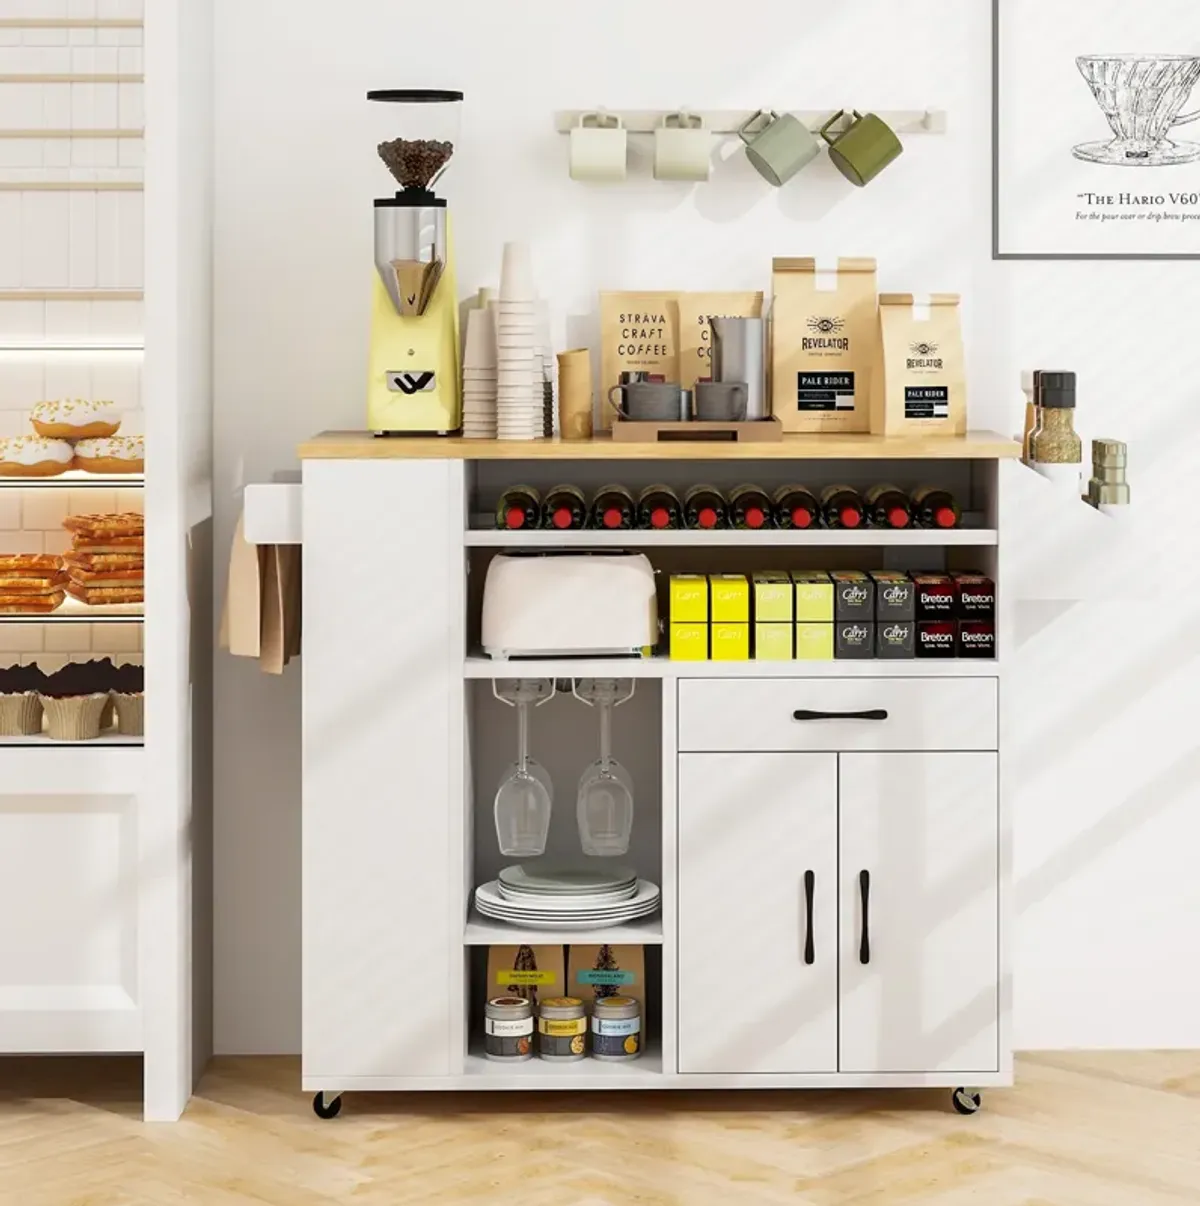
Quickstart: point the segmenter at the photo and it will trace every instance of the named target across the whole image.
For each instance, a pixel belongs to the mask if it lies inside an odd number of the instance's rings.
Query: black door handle
[[[869,870],[860,871],[859,880],[862,916],[859,958],[863,965],[870,963],[869,908],[870,878]]]
[[[798,721],[841,720],[887,721],[889,713],[884,709],[873,709],[869,710],[840,712],[800,709],[793,712],[793,718]]]
[[[810,869],[805,872],[804,879],[804,886],[806,906],[806,934],[804,960],[806,964],[811,965],[815,962],[815,955],[813,921],[813,907],[815,880],[815,873]]]

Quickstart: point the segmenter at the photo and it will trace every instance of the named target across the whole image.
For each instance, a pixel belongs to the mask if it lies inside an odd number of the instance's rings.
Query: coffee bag
[[[696,293],[678,294],[679,334],[679,381],[683,388],[692,389],[697,380],[712,379],[712,334],[709,321],[712,317],[760,318],[762,314],[763,292]]]
[[[879,299],[879,335],[877,341],[877,361],[872,387],[870,431],[879,435],[931,435],[960,436],[966,433],[967,408],[965,366],[960,315],[960,297],[956,294],[934,294],[923,300],[911,294],[882,294]]]
[[[608,401],[609,390],[619,383],[623,373],[645,373],[647,379],[674,382],[679,380],[679,310],[677,294],[664,292],[602,292],[600,296],[601,346],[601,366],[599,428],[606,431],[611,429],[614,412]]]
[[[643,1040],[646,1033],[646,986],[644,948],[639,945],[573,944],[569,947],[567,994],[584,1000],[589,1006],[594,1000],[614,996],[635,998],[641,1005]]]
[[[565,984],[564,947],[558,944],[533,946],[489,946],[485,1000],[498,996],[523,997],[536,1006],[540,998],[564,996]]]
[[[773,413],[787,432],[867,432],[870,428],[870,380],[875,356],[876,324],[876,263],[874,259],[838,259],[836,269],[821,272],[813,258],[776,258],[773,262],[773,298],[770,330]]]

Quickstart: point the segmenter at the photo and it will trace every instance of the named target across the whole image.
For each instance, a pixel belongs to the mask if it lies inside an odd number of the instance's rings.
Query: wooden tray
[[[676,421],[672,422],[634,421],[615,418],[612,427],[613,442],[714,442],[737,443],[772,443],[781,441],[783,433],[780,421],[776,418],[739,422]]]

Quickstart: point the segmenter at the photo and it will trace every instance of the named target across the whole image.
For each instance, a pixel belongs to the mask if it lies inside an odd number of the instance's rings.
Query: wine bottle
[[[862,526],[865,518],[863,501],[859,492],[852,487],[836,483],[825,488],[821,495],[821,505],[823,518],[827,527],[835,529],[854,529]]]
[[[911,500],[912,513],[917,526],[924,528],[937,528],[948,529],[958,527],[961,520],[961,508],[951,492],[941,487],[923,486],[913,492]]]
[[[612,484],[601,487],[594,497],[591,506],[591,522],[593,527],[613,530],[633,528],[636,509],[636,501],[630,491],[624,486]]]
[[[636,523],[638,528],[656,530],[676,530],[683,527],[683,511],[681,502],[675,491],[664,485],[656,484],[647,487],[640,492],[637,503]]]
[[[541,515],[542,527],[563,530],[581,529],[585,526],[588,510],[586,498],[578,487],[568,484],[554,486],[547,494],[542,502]]]
[[[763,489],[753,484],[737,486],[731,493],[729,499],[729,513],[733,528],[757,530],[770,526],[772,518],[772,501]]]
[[[697,485],[688,490],[684,499],[684,520],[687,528],[712,529],[727,526],[727,507],[724,498],[716,488],[709,485]]]
[[[798,485],[784,485],[776,491],[773,501],[773,511],[775,523],[779,528],[787,530],[798,529],[802,530],[818,526],[820,521],[820,505],[815,495],[808,488]]]
[[[888,482],[874,486],[867,491],[864,499],[867,509],[867,518],[870,525],[877,528],[902,529],[911,526],[912,518],[908,496],[898,487]]]
[[[541,498],[537,490],[528,485],[517,485],[503,492],[498,502],[496,510],[496,528],[508,530],[535,529],[539,526]]]

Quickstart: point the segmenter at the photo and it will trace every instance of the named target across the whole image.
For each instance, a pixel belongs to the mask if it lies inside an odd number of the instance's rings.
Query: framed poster
[[[993,141],[994,145],[993,252],[996,259],[1200,259],[1200,0],[993,0]]]

